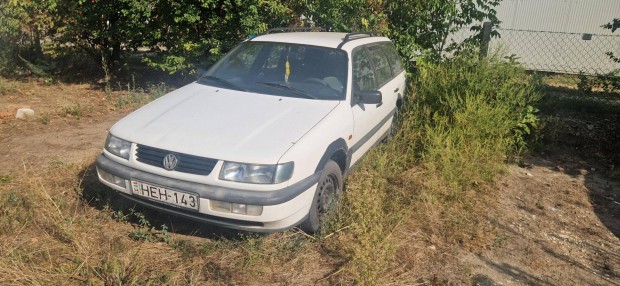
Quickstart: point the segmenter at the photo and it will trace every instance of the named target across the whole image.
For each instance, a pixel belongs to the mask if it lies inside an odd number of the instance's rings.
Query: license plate
[[[190,209],[198,210],[199,197],[193,194],[182,192],[151,184],[134,180],[131,180],[132,186],[132,193],[137,196],[145,197],[151,200],[162,202],[173,206]]]

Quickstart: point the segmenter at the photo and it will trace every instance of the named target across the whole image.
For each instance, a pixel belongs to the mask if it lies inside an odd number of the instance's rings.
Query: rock
[[[593,130],[594,128],[594,126],[592,125],[587,125],[587,129],[589,130]]]
[[[528,172],[525,174],[530,177],[534,177],[532,176],[534,175]]]
[[[28,117],[34,117],[34,110],[27,108],[20,108],[22,109],[18,109],[15,116],[18,119],[24,119]]]

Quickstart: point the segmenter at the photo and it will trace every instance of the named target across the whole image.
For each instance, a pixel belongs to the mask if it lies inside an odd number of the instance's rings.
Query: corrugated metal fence
[[[620,55],[620,30],[612,34],[610,30],[600,27],[620,16],[620,0],[504,0],[497,9],[498,19],[503,22],[496,29],[502,37],[491,39],[489,47],[491,52],[498,52],[508,55],[513,55],[528,69],[532,70],[574,74],[583,73],[591,75],[600,74],[605,74],[620,68],[620,64],[611,61],[606,53],[612,52],[616,55]],[[468,26],[451,36],[451,41],[458,41],[471,35]]]

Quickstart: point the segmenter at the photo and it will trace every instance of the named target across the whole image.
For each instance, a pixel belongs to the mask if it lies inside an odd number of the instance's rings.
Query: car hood
[[[251,163],[271,164],[276,163],[283,154],[307,132],[338,105],[340,101],[330,101],[285,97],[230,90],[192,83],[152,102],[127,116],[114,125],[110,131],[113,135],[132,142],[172,151],[223,160]]]

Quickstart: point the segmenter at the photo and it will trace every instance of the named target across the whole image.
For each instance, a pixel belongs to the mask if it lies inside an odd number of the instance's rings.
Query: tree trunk
[[[33,43],[32,42],[33,47],[33,51],[34,53],[35,59],[41,59],[43,56],[41,41],[41,33],[38,28],[35,27],[33,32],[34,36]]]

